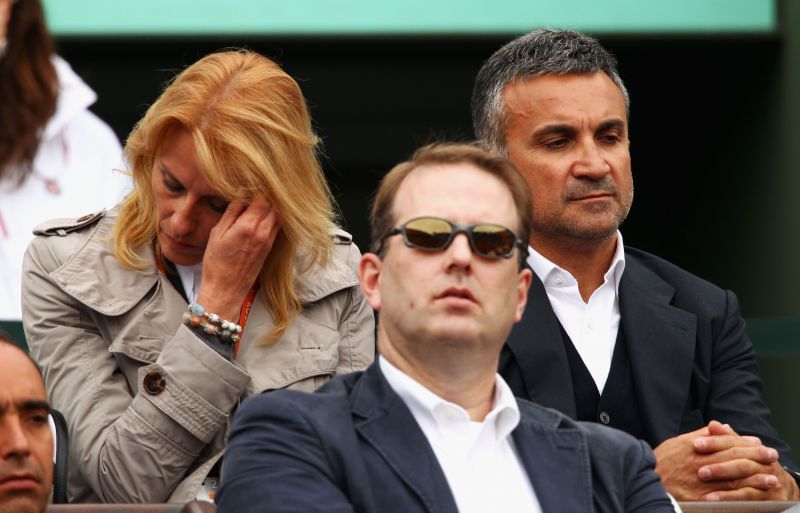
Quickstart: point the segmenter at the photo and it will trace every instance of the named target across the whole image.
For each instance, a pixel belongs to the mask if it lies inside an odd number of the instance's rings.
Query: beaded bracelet
[[[183,314],[183,324],[194,330],[201,330],[206,334],[217,338],[222,342],[226,344],[236,344],[240,339],[240,335],[229,330],[220,328],[210,323],[204,322],[204,317],[196,316],[188,312]]]
[[[193,329],[201,329],[207,334],[219,338],[221,342],[237,344],[239,340],[242,330],[241,326],[231,321],[221,320],[217,314],[206,312],[202,306],[196,303],[188,304],[188,312],[183,315],[183,324]],[[207,319],[210,322],[203,322]]]
[[[188,307],[189,312],[197,316],[204,317],[215,326],[221,330],[229,331],[234,334],[239,334],[243,331],[241,326],[231,321],[221,320],[217,314],[206,312],[202,305],[195,303],[190,303]]]

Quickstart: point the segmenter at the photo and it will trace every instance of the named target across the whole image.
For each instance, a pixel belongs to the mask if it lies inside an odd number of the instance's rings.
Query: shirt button
[[[555,279],[555,283],[559,285],[563,284],[564,280],[562,276],[560,275],[556,275]]]
[[[587,320],[587,325],[590,330],[593,329],[594,329],[594,324],[592,319],[591,318]]]
[[[599,415],[599,419],[602,424],[607,425],[609,424],[611,419],[609,414],[605,411],[601,411]]]
[[[163,392],[166,386],[166,381],[160,372],[154,371],[150,371],[144,376],[143,383],[143,387],[146,392],[151,395],[158,395]]]

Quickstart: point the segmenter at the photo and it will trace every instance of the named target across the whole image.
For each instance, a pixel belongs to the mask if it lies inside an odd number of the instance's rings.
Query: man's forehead
[[[0,402],[10,402],[17,403],[20,398],[35,400],[44,400],[46,396],[43,380],[36,366],[22,350],[8,343],[0,343]]]
[[[453,217],[452,221],[463,222],[481,222],[514,223],[516,212],[513,197],[505,182],[488,171],[470,162],[456,162],[452,163],[433,163],[420,166],[409,173],[398,188],[393,204],[394,220],[399,224],[415,217],[424,216]],[[481,197],[465,201],[462,195],[474,194],[477,189]]]
[[[470,162],[449,162],[447,163],[430,163],[419,166],[409,173],[398,188],[395,199],[395,204],[401,203],[411,205],[423,205],[434,203],[441,198],[450,196],[448,189],[443,189],[441,185],[449,183],[457,185],[466,181],[494,181],[498,179],[485,170]]]
[[[586,110],[590,107],[594,110],[608,110],[609,115],[616,115],[626,119],[625,97],[620,89],[604,71],[580,74],[550,74],[533,77],[522,77],[508,84],[503,91],[504,102],[509,114],[525,114],[530,111],[546,108],[565,109],[576,107]]]

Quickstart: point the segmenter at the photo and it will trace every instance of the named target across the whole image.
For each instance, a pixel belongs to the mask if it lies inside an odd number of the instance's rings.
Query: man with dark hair
[[[471,103],[475,132],[497,153],[508,157],[524,175],[533,196],[532,225],[527,262],[535,275],[522,321],[516,325],[502,351],[499,369],[516,395],[559,410],[576,419],[598,422],[625,430],[655,446],[656,468],[669,492],[681,500],[798,499],[799,491],[791,470],[796,467],[790,450],[769,423],[769,412],[761,397],[762,385],[735,295],[645,252],[625,247],[618,229],[632,207],[633,191],[628,131],[629,96],[616,69],[615,59],[594,39],[578,32],[540,29],[508,43],[489,58],[478,73]]]
[[[645,444],[622,432],[591,423],[578,423],[559,413],[516,399],[496,372],[500,350],[512,326],[522,315],[532,272],[520,266],[530,225],[530,200],[524,180],[507,160],[470,145],[441,145],[424,148],[388,173],[381,183],[371,216],[374,252],[363,255],[358,274],[366,299],[380,314],[378,334],[380,360],[363,372],[337,378],[313,395],[280,390],[245,401],[235,419],[227,449],[218,506],[220,512],[355,511],[365,513],[580,512],[670,512],[673,508],[653,469],[654,458]]]
[[[0,333],[0,513],[41,513],[45,511],[51,491],[53,471],[53,441],[48,419],[49,410],[43,381],[38,369],[30,357]]]

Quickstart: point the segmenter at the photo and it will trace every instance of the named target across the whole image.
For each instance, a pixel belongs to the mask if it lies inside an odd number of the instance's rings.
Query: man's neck
[[[543,256],[568,272],[576,279],[582,299],[587,302],[594,291],[602,285],[615,253],[618,237],[616,233],[605,239],[586,241],[553,241],[532,235],[530,242],[531,246]]]
[[[492,408],[498,358],[491,359],[481,358],[473,351],[467,350],[453,354],[429,353],[425,355],[405,354],[386,341],[385,333],[379,333],[379,350],[381,355],[399,370],[430,391],[445,400],[457,404],[466,410],[473,421],[482,421]]]

